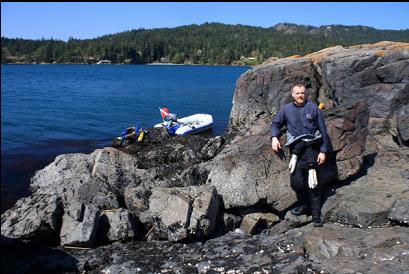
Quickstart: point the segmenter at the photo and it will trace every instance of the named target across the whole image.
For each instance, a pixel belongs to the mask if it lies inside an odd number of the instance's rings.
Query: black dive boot
[[[299,205],[300,204],[299,206],[294,208],[290,211],[293,215],[297,216],[304,215],[309,213],[308,198],[306,191],[296,191],[296,194]]]
[[[314,189],[309,189],[308,194],[310,202],[311,212],[314,227],[321,227],[324,225],[323,224],[321,220],[321,194],[320,187],[318,186]]]
[[[316,227],[322,227],[323,225],[322,221],[321,220],[319,212],[318,214],[312,214],[313,226]]]

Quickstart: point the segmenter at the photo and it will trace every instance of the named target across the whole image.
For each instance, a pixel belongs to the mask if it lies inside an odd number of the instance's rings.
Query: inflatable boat
[[[213,120],[212,115],[208,114],[196,114],[181,118],[171,119],[162,123],[156,125],[153,127],[166,127],[169,133],[173,135],[182,135],[193,134],[208,130],[208,129],[212,128],[213,124]]]

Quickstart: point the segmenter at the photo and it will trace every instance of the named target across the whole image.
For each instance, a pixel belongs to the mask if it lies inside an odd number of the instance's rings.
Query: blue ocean
[[[1,187],[2,211],[18,198],[28,194],[29,180],[36,170],[42,168],[54,160],[55,156],[64,153],[90,153],[95,149],[110,145],[112,139],[120,135],[126,127],[139,125],[148,128],[161,121],[159,107],[166,106],[172,112],[182,117],[197,113],[207,113],[213,115],[214,123],[212,135],[222,135],[227,127],[236,81],[250,67],[204,66],[166,65],[142,65],[138,66],[120,65],[1,65]]]

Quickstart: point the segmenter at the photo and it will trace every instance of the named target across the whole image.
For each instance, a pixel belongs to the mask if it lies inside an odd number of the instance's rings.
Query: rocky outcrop
[[[338,120],[333,121],[333,127],[341,128],[342,119],[346,120],[343,127],[349,131],[368,131],[357,133],[346,133],[357,138],[350,143],[343,143],[342,150],[348,150],[340,160],[348,170],[345,174],[341,169],[339,175],[342,180],[356,174],[362,168],[362,153],[374,153],[398,147],[395,138],[405,139],[405,114],[407,110],[409,86],[409,45],[405,43],[382,42],[375,44],[344,48],[340,46],[326,49],[300,58],[284,58],[260,66],[248,71],[238,80],[233,102],[233,106],[230,117],[231,131],[236,132],[246,131],[261,118],[266,117],[271,121],[272,117],[280,108],[284,104],[291,101],[289,92],[294,82],[300,80],[307,80],[309,97],[312,101],[325,103],[327,107],[324,115],[337,113]],[[368,106],[368,110],[364,110],[362,104],[359,111],[364,111],[355,125],[356,129],[347,123],[351,117],[345,118],[345,106],[355,104],[363,99]],[[333,145],[339,142],[340,132],[334,132],[330,135]],[[356,155],[349,160],[345,159],[351,152]],[[401,130],[397,129],[396,122],[397,116]],[[358,115],[352,110],[349,115]],[[369,117],[366,123],[366,112]],[[359,142],[361,149],[357,149]],[[365,142],[365,149],[362,148]]]
[[[221,150],[219,154],[213,159],[211,168],[208,177],[207,184],[214,186],[223,198],[224,208],[244,207],[259,204],[272,204],[276,210],[283,211],[297,201],[293,191],[289,187],[288,163],[289,153],[285,148],[283,155],[277,155],[271,151],[270,126],[269,119],[261,119],[249,127],[245,133],[237,137]],[[341,181],[358,173],[362,165],[365,147],[365,142],[368,132],[366,127],[368,122],[368,107],[365,101],[345,104],[327,112],[327,127],[336,155],[336,161],[329,160],[327,165],[320,170],[319,175],[322,183],[334,181],[338,177]]]
[[[58,246],[39,254],[27,252],[24,266],[14,266],[21,272],[31,269],[41,272],[52,272],[57,269],[69,272],[172,272],[189,273],[224,272],[337,273],[405,273],[409,262],[408,253],[409,169],[408,162],[409,44],[383,42],[375,44],[344,48],[338,46],[305,56],[277,59],[248,71],[238,79],[231,112],[229,129],[226,135],[209,138],[203,136],[169,137],[164,129],[149,129],[144,140],[124,147],[99,149],[90,154],[61,154],[49,165],[36,173],[31,182],[32,195],[17,202],[16,206],[2,214],[2,246],[26,246],[36,243]],[[290,100],[289,90],[296,80],[307,80],[310,100],[327,104],[324,117],[334,151],[318,175],[326,190],[323,209],[324,228],[312,228],[310,215],[294,216],[288,212],[297,200],[289,185],[288,149],[276,154],[271,151],[270,124],[277,111]],[[52,256],[53,264],[44,265]]]
[[[405,201],[409,201],[409,184],[407,183],[409,178],[409,164],[405,161],[404,163],[392,161],[391,156],[388,161],[384,161],[376,165],[368,170],[366,175],[359,178],[349,185],[345,186],[338,190],[336,194],[328,198],[323,207],[323,213],[327,221],[340,223],[362,228],[385,226],[392,220],[401,221],[408,217],[405,213]],[[409,157],[408,151],[406,153]]]

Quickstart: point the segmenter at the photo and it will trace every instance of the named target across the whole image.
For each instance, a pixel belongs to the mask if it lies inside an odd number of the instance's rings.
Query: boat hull
[[[189,116],[178,119],[174,126],[175,131],[174,132],[175,135],[182,135],[193,134],[208,130],[212,128],[213,124],[213,119],[211,115],[207,114],[197,114]],[[159,123],[161,124],[157,124],[153,127],[166,127],[166,123]]]

